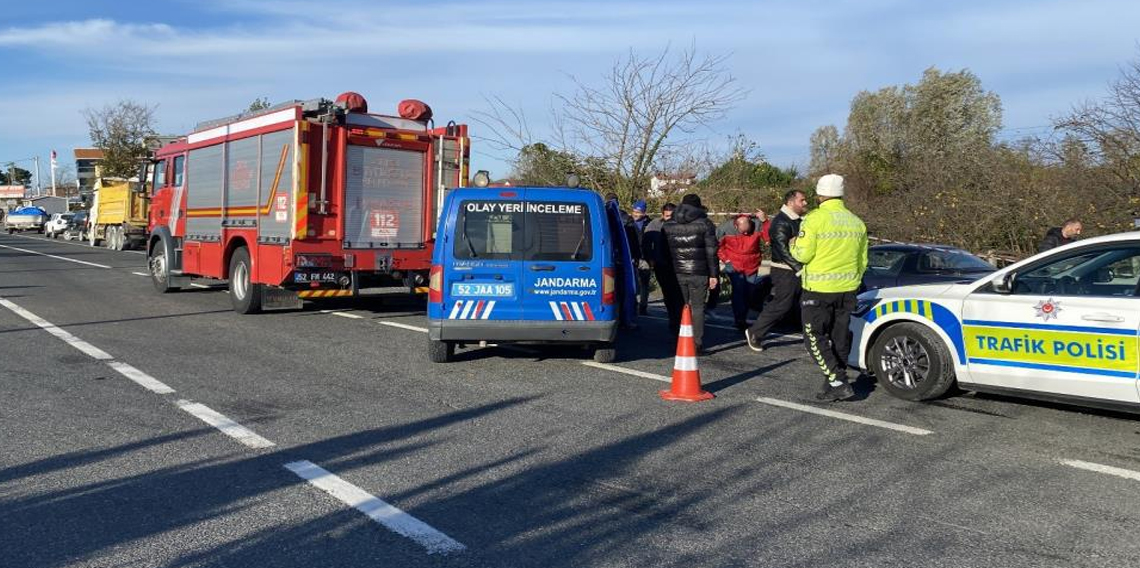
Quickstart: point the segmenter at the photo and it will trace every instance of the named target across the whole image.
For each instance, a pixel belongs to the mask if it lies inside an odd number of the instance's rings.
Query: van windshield
[[[592,259],[592,235],[589,219],[589,208],[585,203],[538,201],[469,200],[461,202],[456,225],[457,231],[453,255],[458,259],[565,261],[585,262]]]

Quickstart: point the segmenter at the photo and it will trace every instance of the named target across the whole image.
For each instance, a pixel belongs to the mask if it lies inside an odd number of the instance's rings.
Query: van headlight
[[[881,300],[878,298],[867,298],[865,299],[859,299],[853,312],[852,313],[853,316],[861,318],[872,310]]]

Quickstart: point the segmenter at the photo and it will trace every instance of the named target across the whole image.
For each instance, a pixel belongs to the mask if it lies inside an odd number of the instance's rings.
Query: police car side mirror
[[[1001,294],[1008,294],[1012,293],[1015,280],[1015,274],[1011,272],[1012,273],[1006,273],[992,281],[991,286],[994,292]]]

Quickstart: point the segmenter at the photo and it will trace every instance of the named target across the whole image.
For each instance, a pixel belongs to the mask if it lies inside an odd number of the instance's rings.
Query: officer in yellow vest
[[[846,362],[851,349],[850,316],[856,305],[856,298],[868,261],[868,239],[865,224],[844,206],[844,178],[833,173],[819,178],[815,191],[820,207],[804,217],[799,232],[790,249],[792,256],[804,265],[800,273],[804,291],[801,297],[801,311],[806,345],[810,354],[826,376],[823,386],[816,398],[822,401],[845,400],[855,395],[846,377]]]

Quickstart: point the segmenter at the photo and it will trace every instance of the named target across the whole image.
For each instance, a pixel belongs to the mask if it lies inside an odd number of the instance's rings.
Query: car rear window
[[[454,256],[459,259],[560,261],[586,262],[592,259],[592,235],[589,220],[589,206],[583,203],[564,202],[507,200],[466,200],[461,203],[456,225]]]

